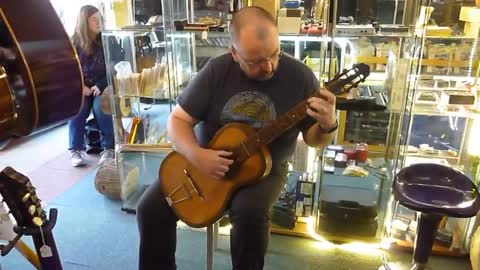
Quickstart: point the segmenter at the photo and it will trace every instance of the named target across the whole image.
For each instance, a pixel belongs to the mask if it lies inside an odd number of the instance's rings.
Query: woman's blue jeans
[[[84,135],[86,122],[93,108],[93,114],[99,129],[101,132],[101,145],[103,149],[114,149],[114,136],[112,116],[102,112],[101,107],[101,96],[84,96],[84,102],[78,114],[68,121],[69,132],[69,150],[86,150]]]

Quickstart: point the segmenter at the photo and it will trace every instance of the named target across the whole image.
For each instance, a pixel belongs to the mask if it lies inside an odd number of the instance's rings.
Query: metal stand
[[[7,255],[20,239],[23,235],[32,236],[37,254],[39,258],[41,267],[42,270],[63,270],[53,235],[52,231],[56,224],[58,211],[58,210],[54,208],[49,210],[49,221],[44,224],[41,228],[28,228],[16,226],[14,228],[14,232],[18,235],[6,245],[0,245],[1,255],[3,256]],[[45,253],[45,245],[49,251]]]

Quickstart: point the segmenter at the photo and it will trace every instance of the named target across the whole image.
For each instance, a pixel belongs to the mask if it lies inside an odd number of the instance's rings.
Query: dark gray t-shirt
[[[274,76],[268,81],[258,81],[250,79],[244,74],[239,65],[235,62],[230,54],[225,54],[210,60],[194,78],[188,86],[177,99],[178,104],[193,117],[200,121],[197,136],[199,143],[203,146],[207,145],[210,140],[219,128],[228,123],[233,122],[245,123],[257,128],[261,127],[263,122],[274,120],[298,103],[304,100],[319,88],[319,83],[312,71],[305,64],[284,53],[280,58],[278,69]],[[273,141],[268,145],[272,158],[273,163],[272,172],[278,169],[278,165],[290,159],[296,147],[296,141],[300,131],[308,129],[315,121],[309,117]]]

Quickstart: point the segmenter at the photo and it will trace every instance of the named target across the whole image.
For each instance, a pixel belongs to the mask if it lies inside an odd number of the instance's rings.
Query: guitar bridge
[[[191,194],[191,190],[190,190],[185,187],[185,182],[179,185],[165,198],[169,206],[186,200],[192,198]],[[187,170],[185,169],[184,168],[184,173],[188,181],[188,182],[193,189],[193,192],[197,195],[198,195],[201,200],[205,200],[202,194],[197,186],[191,178]],[[178,190],[182,189],[185,195],[186,196],[182,198],[175,201],[171,198]]]
[[[165,199],[169,205],[170,206],[172,206],[173,205],[191,198],[190,192],[186,189],[184,184],[183,183],[179,185],[167,195]],[[176,192],[181,190],[179,189],[182,189],[185,196],[182,198],[175,201],[171,198]]]

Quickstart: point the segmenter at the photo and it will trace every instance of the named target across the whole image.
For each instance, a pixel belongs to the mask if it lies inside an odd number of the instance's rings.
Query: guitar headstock
[[[46,214],[41,205],[41,200],[37,197],[35,189],[28,178],[24,175],[16,171],[12,167],[7,167],[2,171],[0,173],[0,193],[3,198],[3,202],[7,205],[10,210],[10,212],[16,220],[17,226],[29,228],[37,228],[42,225],[47,221]]]
[[[327,82],[325,86],[328,90],[336,95],[340,95],[349,92],[352,88],[357,87],[359,83],[364,82],[367,77],[369,76],[370,72],[370,68],[368,65],[361,63],[355,64],[352,68],[348,70],[344,70],[340,73],[336,74],[329,82]]]

